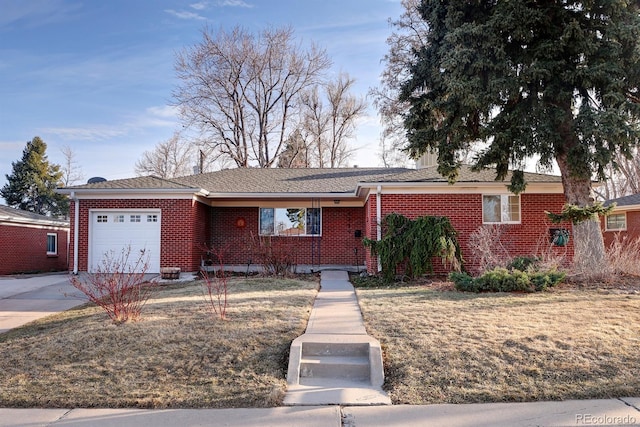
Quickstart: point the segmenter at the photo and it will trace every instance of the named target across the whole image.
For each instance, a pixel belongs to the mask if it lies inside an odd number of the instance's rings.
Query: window
[[[315,235],[321,235],[321,208],[261,208],[259,229],[260,235],[294,236]]]
[[[48,233],[47,236],[47,255],[57,255],[57,234],[55,233]]]
[[[130,215],[130,222],[137,223],[141,222],[141,216],[139,215]]]
[[[108,216],[106,215],[97,215],[96,223],[107,223],[108,221]]]
[[[483,195],[482,203],[483,211],[483,223],[520,223],[520,197],[517,195]]]
[[[151,222],[156,223],[158,222],[158,215],[154,214],[152,215],[147,215],[147,222]]]
[[[611,214],[606,216],[606,220],[605,229],[611,231],[615,231],[626,230],[626,213],[620,213],[618,214]]]
[[[124,223],[125,221],[124,215],[115,215],[114,218],[114,222],[117,223]]]

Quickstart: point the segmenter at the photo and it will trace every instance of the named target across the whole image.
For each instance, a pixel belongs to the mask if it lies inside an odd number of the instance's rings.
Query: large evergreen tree
[[[48,216],[64,216],[68,214],[69,204],[66,196],[56,193],[55,189],[61,183],[63,174],[59,165],[50,164],[46,155],[46,144],[38,137],[34,137],[32,141],[28,142],[23,152],[22,159],[12,163],[13,170],[11,175],[5,175],[8,182],[0,191],[0,195],[4,198],[9,206]]]
[[[399,98],[411,105],[405,117],[410,155],[417,157],[430,148],[438,150],[439,173],[454,181],[457,176],[459,156],[472,148],[483,147],[475,161],[476,168],[496,167],[498,179],[505,179],[509,167],[515,170],[509,189],[517,193],[524,190],[523,167],[534,156],[539,156],[539,165],[548,168],[556,161],[560,170],[567,202],[579,206],[588,206],[593,203],[590,192],[592,178],[606,179],[606,167],[613,162],[617,153],[629,157],[639,140],[640,96],[640,30],[639,3],[624,0],[558,1],[535,1],[423,0],[417,8],[429,27],[426,41],[408,66],[409,73]],[[597,217],[575,226],[577,260],[592,254],[601,262],[604,247]]]

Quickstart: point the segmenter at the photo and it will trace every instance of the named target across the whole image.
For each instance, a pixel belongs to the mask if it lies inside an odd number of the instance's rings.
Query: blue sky
[[[291,25],[302,42],[315,42],[326,49],[334,64],[333,72],[346,72],[357,81],[354,93],[365,96],[370,87],[375,86],[382,70],[381,59],[387,50],[385,40],[392,31],[387,19],[397,17],[403,12],[399,0],[114,0],[0,0],[0,187],[6,182],[5,175],[11,173],[11,162],[20,159],[27,141],[38,135],[47,143],[49,160],[55,163],[63,163],[62,146],[71,146],[86,178],[94,176],[116,179],[134,176],[134,164],[143,152],[170,138],[180,126],[173,109],[168,106],[176,81],[173,67],[176,52],[199,41],[203,27],[218,28],[240,25],[249,30],[258,30],[268,26]],[[378,166],[379,119],[372,105],[367,116],[360,122],[354,146],[360,147],[352,162],[362,166]]]

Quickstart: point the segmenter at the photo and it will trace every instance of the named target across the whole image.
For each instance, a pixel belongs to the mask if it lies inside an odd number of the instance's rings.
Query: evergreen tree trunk
[[[589,271],[604,271],[606,267],[605,251],[604,242],[598,215],[596,214],[590,219],[573,225],[574,253],[574,265],[577,272]],[[566,154],[559,154],[556,158],[562,177],[564,192],[567,203],[579,206],[587,206],[592,204],[591,193],[591,179],[587,178],[577,177],[573,174]]]

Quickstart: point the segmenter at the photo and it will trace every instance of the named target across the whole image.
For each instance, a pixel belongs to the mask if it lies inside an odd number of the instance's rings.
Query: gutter
[[[78,251],[79,235],[79,200],[76,195],[74,190],[70,192],[70,197],[74,202],[74,229],[73,260],[73,274],[76,275],[78,274],[78,257],[79,249]]]
[[[382,186],[378,185],[376,189],[376,221],[377,241],[380,241],[382,237],[382,231],[381,218],[382,214],[381,201],[381,192]],[[380,254],[377,257],[377,269],[379,273],[382,271],[381,261]]]

